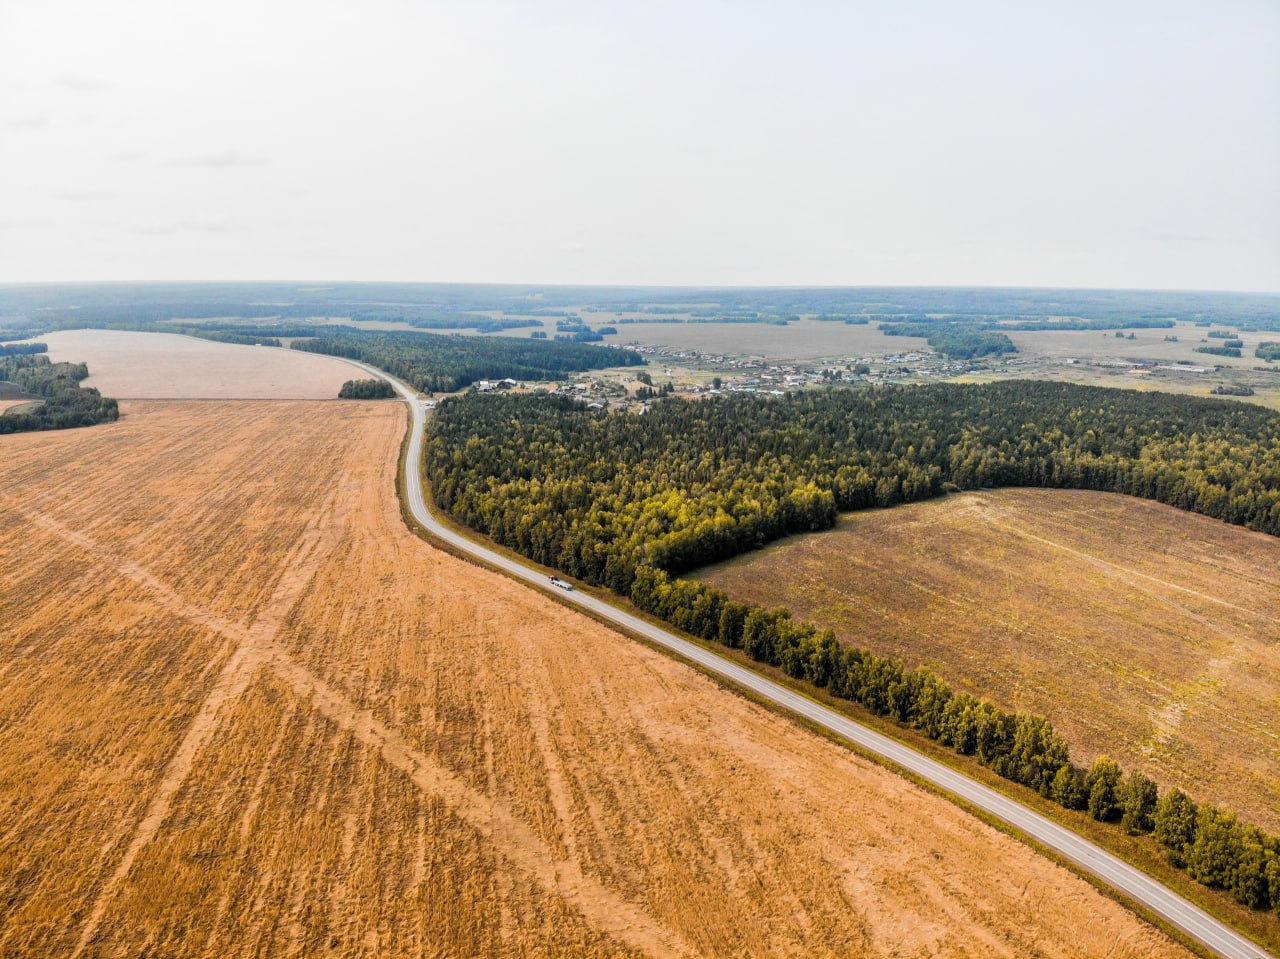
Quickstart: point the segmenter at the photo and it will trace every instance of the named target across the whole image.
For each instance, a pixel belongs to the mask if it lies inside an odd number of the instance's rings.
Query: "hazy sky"
[[[1056,2],[483,2],[272,0],[0,0],[0,282],[93,279],[374,279],[600,283],[1049,285],[1280,290],[1280,1]]]

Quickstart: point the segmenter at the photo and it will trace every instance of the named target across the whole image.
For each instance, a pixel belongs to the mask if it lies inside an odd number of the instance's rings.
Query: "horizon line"
[[[1228,289],[1201,287],[1088,286],[982,283],[881,283],[817,284],[636,283],[614,282],[608,283],[383,279],[270,279],[169,279],[91,279],[87,280],[0,280],[0,288],[110,285],[114,286],[245,285],[351,286],[366,285],[469,286],[517,288],[558,288],[611,290],[624,289],[713,291],[736,290],[923,290],[1003,290],[1079,292],[1170,293],[1249,295],[1280,297],[1280,289]]]

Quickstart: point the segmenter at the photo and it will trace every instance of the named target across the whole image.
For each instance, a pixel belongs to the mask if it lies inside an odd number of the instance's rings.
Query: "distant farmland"
[[[701,577],[743,600],[790,607],[797,617],[835,628],[842,640],[932,668],[958,689],[993,699],[998,705],[1048,715],[1084,763],[1102,752],[1203,799],[1217,801],[1270,831],[1280,828],[1280,618],[1280,540],[1150,502],[1105,493],[1012,489],[955,495],[939,500],[845,516],[835,531],[798,537],[703,572]]]
[[[88,329],[48,333],[39,338],[48,345],[51,360],[88,363],[90,376],[83,385],[99,388],[105,396],[137,399],[253,399],[258,398],[335,399],[343,383],[353,377],[353,367],[339,359],[298,352],[214,342],[178,334]]]
[[[706,677],[508,580],[436,550],[404,529],[393,485],[406,411],[396,403],[277,402],[129,403],[119,424],[0,440],[0,956],[99,959],[150,957],[527,957],[960,955],[1184,959],[1189,953],[1082,880],[941,798],[721,688]]]

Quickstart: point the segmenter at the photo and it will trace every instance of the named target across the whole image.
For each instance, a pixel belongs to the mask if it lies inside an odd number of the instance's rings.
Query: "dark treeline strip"
[[[992,704],[954,693],[934,674],[837,643],[834,633],[792,620],[788,611],[750,608],[699,582],[673,578],[676,573],[745,552],[786,534],[832,527],[839,511],[923,499],[954,489],[1019,485],[1104,490],[1141,496],[1280,535],[1280,416],[1259,407],[1201,398],[1026,381],[797,393],[778,398],[738,395],[702,402],[666,399],[642,415],[594,411],[561,397],[469,396],[443,402],[427,437],[426,470],[437,503],[467,525],[536,561],[630,596],[639,607],[703,639],[717,641],[882,715],[891,716],[1055,801],[1136,832],[1152,832],[1194,877],[1256,907],[1280,906],[1280,842],[1208,804],[1199,808],[1175,791],[1160,800],[1154,783],[1137,771],[1128,776],[1104,756],[1087,772],[1073,765],[1063,740],[1043,717],[1005,714]]]
[[[1239,347],[1223,346],[1219,347],[1215,346],[1201,346],[1195,348],[1194,352],[1227,357],[1234,357],[1238,358],[1242,356],[1242,351]]]
[[[669,315],[669,313],[680,311],[655,312],[641,317],[621,317],[610,321],[618,325],[642,324],[685,325],[714,324],[753,324],[785,326],[792,320],[800,320],[798,315],[783,316],[779,315],[766,315],[718,314],[714,312],[704,312],[693,315],[689,318]]]
[[[572,343],[541,340],[416,333],[384,333],[362,332],[327,335],[292,343],[295,349],[360,360],[388,371],[418,389],[430,392],[459,390],[481,379],[557,379],[568,373],[613,366],[641,365],[645,361],[634,351]]]
[[[984,322],[1039,321],[1060,325],[1063,318],[1131,325],[1140,320],[1203,319],[1239,329],[1280,328],[1280,300],[1273,294],[1239,294],[1150,291],[922,287],[798,288],[685,288],[376,283],[329,283],[321,287],[291,283],[170,283],[154,284],[0,285],[0,326],[18,329],[49,316],[91,318],[157,319],[244,316],[259,318],[361,317],[417,319],[438,324],[452,316],[486,314],[527,317],[529,313],[612,312],[692,313],[707,317],[724,314],[785,316],[823,314],[914,317],[979,318]]]
[[[601,332],[588,329],[581,329],[568,333],[557,333],[554,338],[556,342],[585,343],[601,342],[604,336]]]
[[[1255,349],[1255,356],[1268,361],[1273,361],[1280,360],[1280,342],[1266,341],[1260,343]]]
[[[1007,323],[1001,323],[995,328],[1011,331],[1085,331],[1094,330],[1170,328],[1176,326],[1176,320],[1167,318],[1137,317],[1118,317],[1099,319],[1072,318],[1061,320],[1019,320]]]
[[[280,347],[280,340],[274,337],[257,334],[252,334],[221,330],[209,330],[197,328],[182,328],[171,331],[186,335],[218,342],[240,345],[258,345]]]
[[[10,343],[8,344],[0,343],[0,357],[26,355],[31,355],[47,353],[48,349],[47,344],[38,342],[36,343]]]
[[[497,332],[507,329],[540,325],[539,321],[526,317],[493,317],[472,313],[419,309],[408,306],[360,306],[354,308],[342,303],[262,304],[235,302],[168,301],[117,305],[97,303],[82,309],[45,312],[38,317],[39,333],[76,328],[132,329],[139,325],[162,324],[193,325],[183,324],[183,320],[225,320],[238,325],[250,325],[255,321],[277,321],[304,320],[328,317],[364,322],[400,322],[423,329],[473,329],[484,332]]]
[[[177,334],[233,344],[280,346],[277,335],[308,335],[305,331],[280,333],[270,328],[261,329],[256,326],[236,322],[214,323],[195,325],[142,320],[121,320],[94,322],[82,318],[63,322],[47,322],[24,333],[24,336],[44,335],[48,333],[80,329],[99,329],[129,332],[151,332]]]
[[[1016,347],[1005,333],[988,331],[954,324],[942,324],[926,322],[884,323],[880,330],[888,336],[904,336],[925,337],[932,348],[954,359],[969,359],[987,355],[1017,352]]]
[[[391,398],[396,395],[395,389],[386,380],[378,379],[347,380],[341,388],[338,395],[339,399],[382,399]]]
[[[96,388],[82,388],[79,383],[89,375],[85,364],[53,363],[44,355],[0,356],[0,381],[11,382],[24,392],[41,397],[43,402],[33,410],[0,414],[0,434],[81,427],[116,420],[119,414],[117,400],[102,397]]]

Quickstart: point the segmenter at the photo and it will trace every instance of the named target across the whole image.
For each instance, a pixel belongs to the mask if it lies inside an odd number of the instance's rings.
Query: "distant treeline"
[[[339,391],[338,398],[343,399],[384,399],[396,396],[396,392],[393,386],[385,380],[378,378],[346,381]]]
[[[1224,346],[1200,346],[1194,348],[1194,352],[1212,355],[1238,358],[1242,356],[1242,351],[1240,347]]]
[[[923,499],[951,490],[1016,485],[1107,490],[1141,496],[1280,535],[1280,416],[1260,407],[1192,397],[1011,380],[983,386],[949,384],[762,397],[739,394],[701,402],[660,400],[644,415],[590,410],[561,397],[469,396],[445,401],[430,425],[425,468],[435,501],[457,519],[532,559],[629,596],[640,607],[697,636],[743,650],[748,656],[903,722],[1068,807],[1157,836],[1195,877],[1259,908],[1280,904],[1280,843],[1208,804],[1198,808],[1175,790],[1159,801],[1155,783],[1101,759],[1087,773],[1073,765],[1061,736],[1041,717],[1005,714],[990,703],[955,695],[938,676],[862,650],[841,647],[831,632],[791,620],[789,612],[741,605],[706,584],[675,578],[675,574],[742,553],[786,534],[831,528],[839,511]]]
[[[43,402],[34,409],[0,414],[0,433],[8,433],[60,429],[92,425],[117,419],[119,414],[117,400],[102,397],[97,388],[82,388],[79,383],[89,375],[86,364],[52,363],[44,355],[12,355],[0,357],[0,381],[9,382],[25,393],[41,397]]]
[[[44,311],[21,336],[39,335],[59,330],[89,328],[181,332],[197,336],[196,330],[225,321],[230,324],[251,327],[257,322],[276,323],[329,317],[360,322],[398,322],[424,329],[473,329],[483,332],[498,332],[507,329],[540,325],[539,321],[531,318],[493,317],[476,314],[395,307],[367,307],[352,309],[336,304],[320,310],[317,305],[263,304],[236,302],[214,302],[161,301],[129,304],[94,304],[70,310]],[[212,322],[190,323],[195,320]]]
[[[1170,328],[1176,326],[1176,320],[1169,318],[1135,317],[1116,316],[1107,318],[1086,319],[1082,318],[1027,320],[1017,320],[999,323],[998,329],[1012,331],[1087,331],[1094,330],[1107,331],[1115,329]]]
[[[1017,348],[1003,332],[989,332],[952,323],[945,324],[922,322],[905,323],[886,323],[881,326],[882,332],[890,336],[925,337],[932,348],[954,359],[968,359],[987,355],[1017,352]]]
[[[306,320],[321,317],[404,322],[429,329],[475,328],[488,332],[533,323],[528,314],[552,316],[594,312],[643,313],[652,318],[687,314],[700,321],[784,323],[799,316],[843,317],[845,322],[862,322],[863,317],[907,320],[940,316],[946,322],[973,321],[991,328],[1102,329],[1169,324],[1173,318],[1232,326],[1241,330],[1280,330],[1280,298],[1273,294],[1205,293],[1149,291],[923,287],[771,288],[612,287],[391,283],[337,283],[317,285],[290,283],[168,283],[164,284],[100,284],[0,286],[0,325],[17,340],[53,328],[48,321],[89,328],[116,321],[159,321],[237,317],[262,320]]]
[[[624,312],[645,310],[679,312],[692,310],[784,314],[844,313],[854,315],[877,313],[976,315],[1015,317],[1156,317],[1211,318],[1225,325],[1280,318],[1280,298],[1273,294],[981,287],[624,287],[423,283],[331,283],[322,285],[274,282],[270,283],[187,283],[31,284],[0,287],[0,317],[37,314],[95,306],[135,309],[161,303],[182,307],[170,316],[231,316],[235,306],[262,311],[259,315],[339,316],[355,311],[468,312],[552,313],[596,309]],[[207,313],[190,312],[195,307],[207,309]]]
[[[0,343],[0,357],[41,354],[48,352],[48,346],[44,343],[36,342],[38,343]]]
[[[640,317],[623,317],[611,322],[619,325],[640,324],[654,324],[658,323],[671,325],[682,324],[690,325],[703,324],[741,324],[788,325],[790,321],[801,319],[798,315],[785,316],[733,313],[720,314],[713,311],[702,311],[687,318],[680,316],[673,316],[668,314],[679,311],[666,311]]]
[[[643,358],[631,350],[543,340],[399,332],[359,332],[331,334],[293,342],[295,349],[360,360],[392,373],[417,389],[430,392],[459,390],[481,379],[556,379],[570,373],[612,366],[643,365]]]

